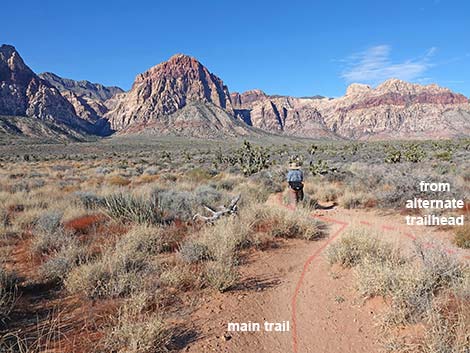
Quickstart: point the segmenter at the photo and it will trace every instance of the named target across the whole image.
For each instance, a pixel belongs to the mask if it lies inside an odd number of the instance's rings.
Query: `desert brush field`
[[[24,145],[20,141],[0,145],[0,306],[1,352],[117,352],[148,353],[171,352],[387,352],[468,353],[470,349],[470,230],[469,226],[470,174],[470,140],[406,142],[329,142],[295,138],[265,137],[258,139],[197,140],[173,137],[151,138],[129,136],[82,143]],[[421,195],[417,187],[420,180],[449,183],[453,188],[443,196],[465,200],[465,226],[405,227],[405,214],[419,215],[420,210],[405,210],[405,201]],[[291,331],[280,333],[227,332],[228,321],[290,321]],[[295,208],[284,180],[290,161],[300,162],[306,177],[304,201]],[[211,214],[239,197],[233,213],[210,220]]]

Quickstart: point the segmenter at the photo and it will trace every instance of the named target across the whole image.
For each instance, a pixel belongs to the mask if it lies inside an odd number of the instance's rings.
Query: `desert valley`
[[[137,75],[128,92],[118,87],[60,77],[52,72],[34,73],[12,45],[0,46],[0,352],[90,353],[95,352],[144,353],[176,352],[285,353],[405,352],[428,353],[470,353],[470,98],[434,83],[423,85],[390,78],[375,86],[352,83],[341,97],[269,95],[256,88],[242,93],[234,92],[219,78],[194,57],[179,53]],[[291,167],[303,170],[305,198],[296,204],[285,178]],[[463,220],[463,225],[442,224],[433,226],[407,224],[407,219],[434,217]],[[426,207],[416,199],[439,200]],[[448,185],[446,189],[432,189],[433,182]],[[448,199],[449,208],[436,207]]]

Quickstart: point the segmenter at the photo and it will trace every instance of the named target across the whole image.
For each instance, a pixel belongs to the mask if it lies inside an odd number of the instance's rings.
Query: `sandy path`
[[[374,317],[385,306],[381,300],[362,301],[355,290],[351,271],[329,266],[323,255],[324,248],[332,241],[336,234],[339,238],[344,232],[337,233],[343,228],[354,226],[361,226],[371,228],[381,236],[403,248],[411,248],[412,238],[426,236],[441,239],[448,242],[449,236],[446,232],[430,231],[425,228],[406,228],[402,216],[380,214],[376,211],[353,211],[337,209],[336,210],[315,212],[314,216],[339,222],[329,222],[329,237],[320,241],[310,242],[291,240],[283,242],[281,247],[263,252],[253,252],[241,269],[244,286],[232,292],[209,297],[197,305],[198,309],[193,314],[194,324],[200,333],[200,337],[185,349],[191,352],[224,352],[247,353],[268,352],[277,353],[316,353],[379,352],[380,348],[377,342],[379,334]],[[290,320],[290,332],[249,332],[227,333],[227,322],[264,322],[265,320],[278,322]],[[468,257],[470,252],[454,248],[449,242],[448,247],[455,256]]]

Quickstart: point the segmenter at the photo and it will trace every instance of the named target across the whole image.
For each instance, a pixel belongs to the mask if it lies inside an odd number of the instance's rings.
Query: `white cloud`
[[[436,53],[437,48],[433,47],[427,50],[425,54],[419,58],[409,59],[402,62],[394,62],[391,58],[391,47],[388,45],[380,45],[369,48],[362,52],[354,54],[345,59],[346,68],[340,76],[348,82],[354,82],[365,83],[375,85],[390,78],[396,78],[409,81],[415,81],[422,80],[425,74],[433,65],[431,61],[432,56]]]

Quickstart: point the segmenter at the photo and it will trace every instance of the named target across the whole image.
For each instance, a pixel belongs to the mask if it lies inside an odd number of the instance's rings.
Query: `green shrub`
[[[158,206],[156,198],[151,198],[147,199],[129,194],[119,193],[104,196],[102,206],[107,213],[113,218],[143,224],[154,224],[163,223],[162,214]]]

